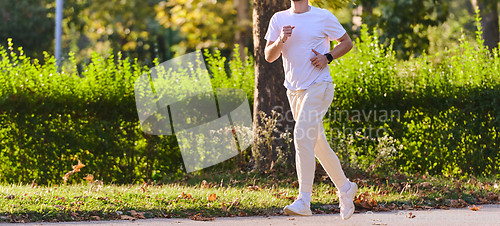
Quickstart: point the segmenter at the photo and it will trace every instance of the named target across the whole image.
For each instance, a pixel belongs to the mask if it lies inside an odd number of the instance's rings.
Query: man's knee
[[[298,122],[294,130],[294,137],[296,140],[307,139],[316,139],[316,138],[318,134],[318,128],[313,126],[314,127],[302,127]]]

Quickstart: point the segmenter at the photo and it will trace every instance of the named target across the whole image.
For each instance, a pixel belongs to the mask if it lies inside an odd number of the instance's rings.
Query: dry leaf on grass
[[[247,189],[251,191],[262,191],[262,187],[261,189],[258,185],[253,185],[255,186],[248,186]]]
[[[64,206],[60,205],[56,205],[53,207],[57,208],[61,210],[65,210],[67,208]]]
[[[102,219],[98,216],[91,216],[90,219],[98,221],[99,221]]]
[[[210,188],[215,186],[217,184],[215,183],[210,182],[210,183],[205,180],[203,180],[200,186],[202,188]]]
[[[332,190],[328,190],[324,192],[325,195],[332,194],[336,194],[336,191]]]
[[[463,208],[470,205],[471,204],[469,204],[465,201],[461,199],[456,199],[458,200],[450,200],[451,204],[451,207],[456,208]]]
[[[359,208],[363,208],[365,209],[372,210],[373,208],[378,206],[377,202],[372,198],[370,197],[368,192],[363,192],[365,193],[360,193],[356,198],[355,196],[354,202],[355,206]]]
[[[469,206],[468,208],[473,211],[477,211],[481,209],[482,208],[484,207],[480,206],[477,206],[473,205],[473,207],[471,207]]]
[[[69,178],[69,176],[75,173],[80,171],[81,167],[82,168],[86,166],[80,162],[82,161],[78,160],[78,164],[72,166],[73,170],[66,173],[63,177],[64,182],[66,183]]]
[[[136,210],[131,210],[131,214],[134,218],[141,219],[146,219],[146,217],[142,214],[144,213],[138,212],[134,211]]]
[[[497,193],[493,192],[488,192],[486,198],[487,199],[490,201],[494,201],[499,200],[499,195]]]
[[[31,184],[31,188],[36,188],[37,187],[37,183],[35,183],[35,179],[34,179]]]
[[[191,218],[192,220],[199,221],[214,221],[215,219],[215,217],[213,217],[211,218],[202,216],[202,215],[203,214],[199,213],[197,214]]]
[[[240,213],[239,211],[238,216],[243,217],[248,215],[244,212],[240,210]]]
[[[216,194],[210,194],[207,199],[209,200],[207,201],[215,201],[217,198]]]
[[[294,196],[288,196],[288,193],[285,191],[281,191],[283,192],[273,194],[273,196],[278,197],[276,198],[287,199],[293,201],[297,200],[296,199],[296,197]]]
[[[183,191],[178,197],[178,199],[189,199],[193,196],[190,194],[185,194]]]
[[[126,220],[135,221],[136,219],[136,218],[126,215],[121,215],[120,217],[122,220]]]
[[[14,199],[15,197],[15,195],[8,195],[3,197],[6,199]]]
[[[451,208],[451,207],[443,205],[438,207],[441,209],[448,210]]]
[[[94,176],[91,174],[88,175],[82,179],[84,179],[86,180],[90,183],[92,183],[94,179]]]

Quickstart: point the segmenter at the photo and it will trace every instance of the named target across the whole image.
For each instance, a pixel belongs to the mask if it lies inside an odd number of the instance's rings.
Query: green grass
[[[296,180],[293,170],[280,169],[266,173],[224,173],[220,172],[197,175],[187,175],[180,181],[164,185],[151,183],[150,185],[119,185],[92,183],[69,185],[37,186],[27,185],[0,185],[0,221],[24,222],[43,221],[64,221],[91,220],[97,216],[102,220],[120,219],[120,214],[131,215],[131,209],[144,214],[145,218],[164,217],[174,217],[185,218],[200,214],[207,217],[267,215],[280,215],[283,207],[291,203],[293,197],[297,195]],[[357,211],[379,210],[383,207],[405,209],[463,207],[468,205],[457,205],[455,201],[459,199],[463,200],[469,205],[475,204],[498,203],[498,179],[476,178],[461,179],[455,178],[395,175],[390,177],[361,174],[357,172],[353,177],[359,186],[360,201],[357,206]],[[325,174],[319,170],[316,175],[311,208],[316,213],[338,213],[338,202],[334,185],[326,178],[321,179]],[[361,202],[369,202],[370,198],[377,203],[372,209],[362,208]],[[207,200],[210,194],[216,194],[216,201]],[[491,197],[488,202],[481,202],[481,197]],[[202,185],[204,179],[206,184]]]

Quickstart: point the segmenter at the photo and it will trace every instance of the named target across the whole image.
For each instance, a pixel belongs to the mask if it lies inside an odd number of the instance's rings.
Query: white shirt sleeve
[[[279,38],[281,31],[277,24],[277,20],[275,15],[274,14],[270,21],[268,29],[266,34],[265,37],[266,40],[274,42]]]
[[[330,40],[330,41],[339,39],[340,38],[347,32],[345,30],[339,22],[337,18],[330,12],[328,12],[326,17],[324,27],[325,25],[325,32],[328,37]]]

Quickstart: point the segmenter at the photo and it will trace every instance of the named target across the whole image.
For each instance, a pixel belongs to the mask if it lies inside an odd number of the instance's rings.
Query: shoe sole
[[[305,214],[299,213],[292,210],[286,207],[284,209],[284,213],[288,214],[286,215],[291,215],[306,216],[312,216],[312,212]]]
[[[343,220],[347,220],[351,218],[354,212],[355,208],[355,206],[350,212],[348,216],[349,217],[343,218]],[[357,184],[355,183],[353,183],[355,187],[355,196],[356,196],[358,188]]]

